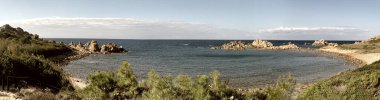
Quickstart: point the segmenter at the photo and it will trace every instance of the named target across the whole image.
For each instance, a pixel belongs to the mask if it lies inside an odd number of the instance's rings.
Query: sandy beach
[[[354,59],[357,59],[363,62],[363,64],[367,64],[368,65],[380,60],[380,53],[368,53],[364,54],[362,53],[358,53],[357,50],[345,50],[334,47],[324,47],[319,49],[321,51],[327,52],[336,53],[340,54],[345,55]]]
[[[88,84],[88,82],[82,79],[74,77],[69,77],[70,82],[71,82],[75,89],[81,89],[85,88]]]

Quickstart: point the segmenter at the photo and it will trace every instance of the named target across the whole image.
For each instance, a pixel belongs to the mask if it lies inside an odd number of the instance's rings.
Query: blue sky
[[[380,1],[372,0],[1,0],[0,9],[2,9],[0,17],[0,23],[9,23],[14,26],[24,27],[34,33],[41,34],[42,37],[89,38],[121,38],[144,39],[240,39],[252,39],[256,38],[269,39],[317,39],[321,38],[334,39],[363,39],[371,37],[380,32]],[[71,20],[70,24],[66,23],[63,26],[62,21]],[[87,21],[101,22],[103,23],[92,24]],[[77,25],[74,23],[87,23],[85,29],[83,24]],[[140,22],[138,26],[128,24]],[[96,28],[99,32],[90,31]],[[56,22],[61,22],[56,26]],[[114,23],[116,22],[126,22],[124,23]],[[80,27],[75,29],[72,27]]]

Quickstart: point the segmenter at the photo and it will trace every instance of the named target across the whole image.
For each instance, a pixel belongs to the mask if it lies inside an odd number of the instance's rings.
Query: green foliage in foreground
[[[352,71],[349,71],[333,77],[329,79],[321,81],[312,86],[306,90],[303,96],[303,99],[310,100],[348,100],[365,100],[380,99],[380,61],[376,62],[376,63],[362,67]]]
[[[55,62],[63,59],[53,59],[53,57],[67,53],[71,53],[72,51],[64,45],[40,39],[38,35],[34,35],[29,33],[25,31],[20,28],[14,28],[8,25],[5,25],[0,28],[0,78],[13,77],[19,78],[22,77],[20,80],[26,81],[28,85],[36,86],[44,88],[46,87],[55,90],[59,90],[63,87],[66,87],[70,85],[65,76],[62,69],[58,67],[58,66]],[[9,83],[19,83],[18,79],[10,78]]]
[[[288,78],[287,78],[280,76],[277,81],[277,82],[274,87],[268,86],[267,87],[265,90],[265,91],[267,94],[267,100],[288,100],[292,99],[293,93],[295,87],[295,83],[296,83],[289,74]]]
[[[83,99],[99,100],[104,99],[133,99],[140,98],[152,100],[214,100],[229,99],[262,100],[266,99],[271,100],[277,100],[290,99],[293,91],[295,82],[290,76],[288,78],[282,77],[279,78],[276,85],[269,86],[263,91],[254,91],[244,92],[235,90],[230,88],[226,85],[220,80],[220,74],[218,71],[214,71],[210,76],[204,75],[200,75],[196,77],[194,82],[191,77],[186,75],[179,75],[174,78],[170,76],[162,76],[158,74],[152,69],[148,74],[148,79],[142,81],[138,83],[130,65],[125,61],[117,72],[117,76],[112,72],[100,71],[89,75],[88,79],[90,82],[89,86],[88,86],[83,89],[76,91],[77,96]]]

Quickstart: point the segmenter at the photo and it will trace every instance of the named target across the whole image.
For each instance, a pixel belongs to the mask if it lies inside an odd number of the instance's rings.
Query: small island
[[[222,46],[212,47],[211,48],[211,49],[215,49],[232,50],[236,50],[253,49],[270,50],[285,50],[294,49],[298,49],[300,48],[296,45],[292,43],[288,43],[287,45],[273,46],[273,44],[271,42],[263,40],[258,39],[251,42],[253,43],[247,44],[241,41],[232,41],[229,43],[223,44]]]

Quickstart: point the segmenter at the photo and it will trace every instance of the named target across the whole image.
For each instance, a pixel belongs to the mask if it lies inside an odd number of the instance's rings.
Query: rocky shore
[[[317,49],[301,48],[296,45],[292,43],[288,43],[287,45],[274,46],[271,42],[263,40],[255,40],[251,43],[247,44],[241,41],[232,41],[221,46],[213,47],[210,48],[212,49],[233,50],[258,49],[261,50],[288,50],[292,51],[303,52],[318,53],[322,55],[331,57],[339,59],[343,59],[348,61],[357,66],[363,66],[367,64],[370,64],[376,61],[380,60],[380,53],[376,53],[366,54],[358,53],[354,50],[343,50],[338,48],[339,45],[336,43],[330,43],[322,39],[320,40],[316,40],[310,45],[315,46],[319,46],[322,48]]]
[[[83,58],[92,54],[103,54],[120,53],[127,52],[123,47],[119,46],[114,43],[110,43],[104,44],[100,47],[96,40],[92,40],[90,41],[83,45],[83,44],[79,42],[78,44],[72,42],[67,45],[69,47],[74,51],[74,53],[65,58],[60,64],[62,66],[69,64],[72,60],[73,61]],[[73,84],[74,88],[79,89],[81,89],[87,86],[88,84],[89,83],[85,80],[79,78],[73,77],[75,76],[70,76],[69,79],[70,83]]]

